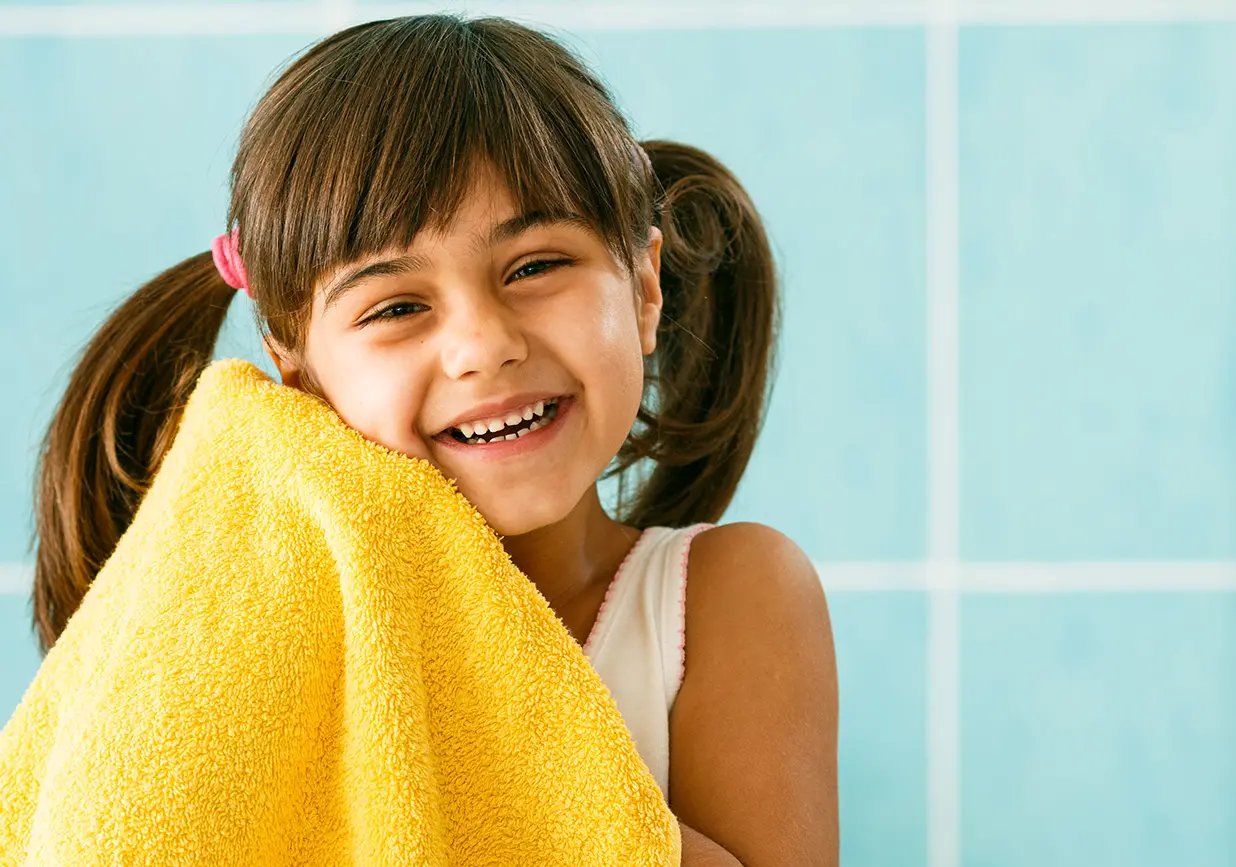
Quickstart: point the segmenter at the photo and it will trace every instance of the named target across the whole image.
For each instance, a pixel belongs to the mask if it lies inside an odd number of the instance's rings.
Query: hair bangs
[[[489,166],[506,185],[519,213],[574,213],[584,218],[629,267],[640,227],[648,225],[649,208],[632,154],[637,146],[604,89],[567,50],[547,40],[531,47],[523,29],[499,19],[464,21],[444,15],[364,24],[324,41],[292,65],[260,104],[242,138],[234,173],[232,217],[240,227],[243,254],[255,293],[277,338],[298,344],[315,281],[335,267],[384,250],[408,246],[422,229],[447,226],[460,207],[479,168]]]

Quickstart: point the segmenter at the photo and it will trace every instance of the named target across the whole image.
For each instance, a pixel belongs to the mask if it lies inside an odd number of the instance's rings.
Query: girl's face
[[[585,222],[569,214],[517,214],[505,186],[489,171],[480,171],[452,223],[443,230],[422,231],[409,248],[391,250],[341,268],[319,280],[302,358],[295,362],[275,357],[286,384],[305,388],[305,373],[348,425],[392,450],[430,461],[457,485],[500,534],[514,537],[566,518],[617,453],[636,419],[643,388],[643,356],[652,352],[661,308],[659,277],[660,234],[654,227],[648,248],[639,255],[632,275]]]

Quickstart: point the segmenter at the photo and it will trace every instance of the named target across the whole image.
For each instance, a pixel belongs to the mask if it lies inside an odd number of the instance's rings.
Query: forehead
[[[505,218],[517,209],[518,204],[509,184],[493,164],[487,161],[478,161],[469,169],[467,181],[462,190],[462,195],[450,213],[429,221],[418,235],[427,230],[432,232],[447,233],[461,224],[493,223]]]
[[[440,243],[444,238],[464,235],[481,251],[535,228],[556,225],[585,230],[601,238],[602,230],[577,204],[562,201],[521,198],[512,188],[511,183],[490,161],[478,160],[471,168],[461,194],[448,210],[444,208],[431,215],[406,245],[394,244],[373,252],[367,259],[389,255],[393,249],[410,250]]]
[[[460,199],[449,213],[434,215],[411,240],[410,249],[438,245],[444,238],[465,236],[477,250],[487,248],[494,240],[503,240],[490,237],[496,228],[510,221],[526,210],[516,198],[508,184],[491,165],[482,165],[473,171]],[[538,213],[548,213],[550,209],[534,209]]]

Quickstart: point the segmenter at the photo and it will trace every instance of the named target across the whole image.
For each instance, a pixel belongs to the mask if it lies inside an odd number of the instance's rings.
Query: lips
[[[489,435],[501,432],[503,436],[516,432],[519,427],[527,427],[543,416],[556,402],[561,410],[563,401],[569,401],[570,397],[562,392],[548,391],[526,391],[512,394],[504,398],[475,403],[442,423],[432,438],[439,441],[461,442],[481,436],[492,439]]]
[[[514,441],[552,423],[557,414],[559,398],[551,398],[515,409],[505,415],[471,422],[462,422],[457,426],[449,428],[445,432],[458,442],[470,445],[488,444],[500,441]]]
[[[471,437],[464,437],[460,427],[447,428],[432,438],[446,460],[506,461],[538,453],[550,443],[556,442],[574,414],[576,400],[573,396],[565,395],[557,398],[546,398],[537,402],[544,402],[543,412],[539,417],[533,412],[533,420],[524,420],[521,414],[517,425],[506,425],[505,420],[510,414],[502,418],[503,424],[497,431],[489,431],[487,421],[485,433],[478,434],[474,422]]]

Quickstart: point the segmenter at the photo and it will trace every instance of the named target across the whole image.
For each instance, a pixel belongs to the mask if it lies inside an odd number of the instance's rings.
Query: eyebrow
[[[491,246],[511,240],[532,229],[555,224],[563,224],[591,231],[595,231],[592,223],[580,214],[564,211],[533,211],[513,217],[497,225],[491,230],[488,241]]]
[[[429,269],[431,264],[427,258],[419,254],[408,253],[372,263],[356,270],[331,285],[326,291],[323,310],[329,310],[348,291],[364,281],[377,277],[406,275]],[[533,211],[510,218],[497,225],[490,231],[487,241],[492,246],[509,241],[535,228],[558,224],[594,231],[592,223],[581,215],[571,212],[543,211]]]
[[[429,269],[429,260],[420,254],[404,254],[391,258],[377,261],[350,273],[344,278],[334,283],[326,292],[323,311],[328,310],[348,291],[363,281],[376,277],[405,275]]]

